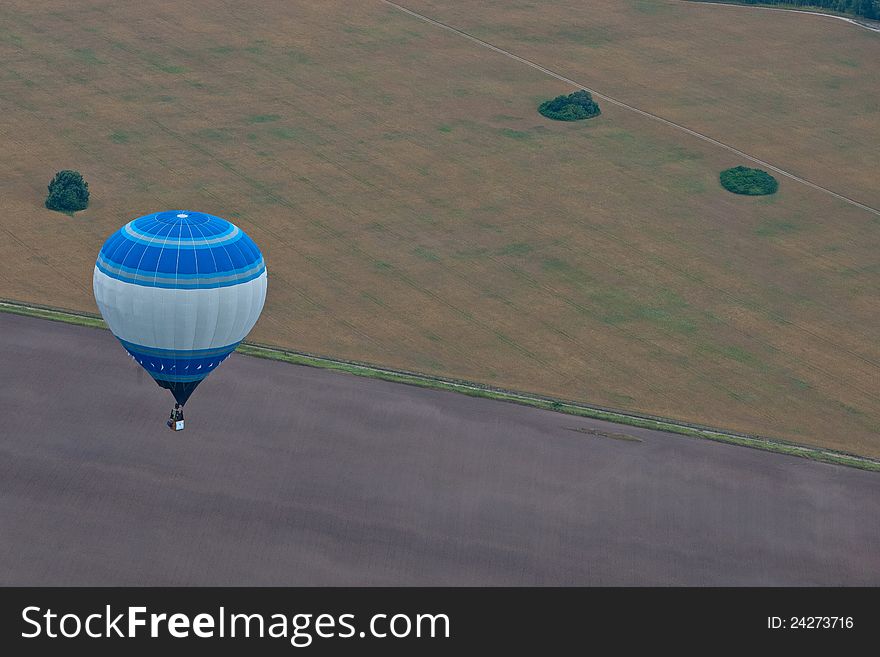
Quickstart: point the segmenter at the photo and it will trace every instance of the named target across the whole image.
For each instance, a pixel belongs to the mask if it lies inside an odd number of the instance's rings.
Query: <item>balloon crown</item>
[[[154,215],[154,219],[159,222],[165,224],[174,224],[197,225],[211,221],[212,216],[204,213],[182,210],[171,210],[157,213]]]

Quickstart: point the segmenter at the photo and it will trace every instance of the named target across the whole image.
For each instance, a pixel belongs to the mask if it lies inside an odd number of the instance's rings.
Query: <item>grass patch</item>
[[[74,57],[79,61],[91,65],[99,65],[107,63],[97,57],[92,49],[87,48],[73,49]]]
[[[761,223],[754,231],[756,236],[763,237],[775,237],[792,233],[799,229],[798,224],[789,221],[779,220],[768,220]]]
[[[615,143],[627,145],[633,145],[637,144],[639,140],[636,135],[629,131],[621,129],[614,129],[606,132],[603,136],[603,138]]]
[[[425,260],[432,262],[440,262],[440,258],[432,251],[423,246],[419,246],[414,249],[413,253],[419,257]]]
[[[687,334],[694,334],[697,330],[697,325],[692,321],[684,317],[678,311],[660,307],[643,307],[639,309],[637,314],[639,319],[643,319],[672,333]]]
[[[792,386],[796,389],[802,391],[812,389],[812,387],[809,383],[797,378],[792,377],[791,380]]]
[[[717,353],[727,358],[743,364],[756,364],[758,361],[754,355],[739,347],[730,345],[717,349]]]
[[[32,317],[93,328],[107,329],[106,323],[99,317],[82,313],[78,313],[37,306],[29,306],[15,303],[0,301],[0,312]]]
[[[242,50],[246,52],[253,54],[262,54],[265,50],[269,42],[263,39],[260,39],[253,42]]]
[[[839,64],[849,68],[860,68],[860,63],[855,60],[849,58],[843,57],[835,57],[835,61]]]
[[[249,124],[256,124],[267,123],[277,121],[283,118],[279,115],[273,114],[257,114],[249,116],[245,121]]]
[[[572,269],[571,265],[565,261],[558,258],[544,258],[541,264],[542,270],[552,272],[569,273]]]
[[[299,50],[295,49],[290,49],[287,51],[287,55],[290,60],[297,64],[308,64],[312,62],[312,59],[305,53]]]
[[[576,285],[582,286],[588,284],[594,280],[588,273],[564,260],[553,257],[548,257],[541,260],[541,270],[547,274],[552,275]]]
[[[489,249],[485,247],[475,247],[471,248],[457,250],[454,255],[457,258],[465,258],[470,259],[483,257],[489,253]]]
[[[513,243],[504,247],[496,253],[503,256],[509,255],[520,256],[527,255],[533,251],[533,246],[526,243]]]
[[[301,131],[294,128],[283,126],[275,126],[270,131],[271,135],[277,138],[285,140],[293,140],[297,139],[303,135]]]
[[[644,440],[628,434],[612,432],[608,432],[600,430],[581,427],[563,427],[567,430],[598,437],[603,437],[622,441],[642,443]]]
[[[631,323],[646,322],[671,333],[692,334],[697,330],[696,323],[684,315],[689,311],[688,304],[676,293],[669,291],[660,294],[649,302],[641,301],[625,291],[617,289],[604,289],[591,293],[588,314],[595,316],[606,325],[615,326]]]
[[[614,37],[609,30],[603,27],[591,26],[578,26],[559,30],[555,34],[555,38],[551,41],[562,40],[592,48],[600,47],[613,42]]]
[[[384,301],[378,297],[371,293],[367,292],[362,292],[361,297],[377,305],[377,306],[384,307],[385,305]]]
[[[147,58],[147,62],[156,69],[164,73],[176,75],[181,74],[186,72],[186,68],[182,66],[168,63],[157,58],[157,57],[152,56]]]
[[[664,4],[659,3],[654,0],[630,0],[630,5],[639,13],[647,15],[655,15],[666,12],[670,9]]]
[[[501,134],[506,137],[517,140],[526,140],[531,138],[531,134],[528,132],[507,128],[502,128],[500,131]]]

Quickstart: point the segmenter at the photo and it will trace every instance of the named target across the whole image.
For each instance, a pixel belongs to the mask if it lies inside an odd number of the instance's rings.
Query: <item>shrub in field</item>
[[[88,185],[79,172],[71,170],[62,170],[57,173],[48,186],[48,194],[45,204],[48,209],[65,212],[73,212],[84,209],[88,206],[89,196]]]
[[[591,118],[599,115],[601,111],[598,105],[592,98],[591,94],[585,90],[581,90],[568,95],[561,95],[551,100],[545,101],[539,106],[538,111],[544,116],[555,120],[572,121]]]
[[[778,186],[777,180],[766,171],[740,166],[721,171],[719,178],[721,185],[730,192],[745,195],[767,195],[776,193]]]

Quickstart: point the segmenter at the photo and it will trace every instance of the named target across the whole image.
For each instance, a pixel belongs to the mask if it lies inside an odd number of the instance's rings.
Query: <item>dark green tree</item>
[[[599,115],[601,111],[598,105],[592,98],[591,94],[585,90],[581,90],[568,95],[561,95],[553,99],[541,103],[538,110],[542,115],[555,120],[572,121],[591,118]]]
[[[747,195],[767,195],[776,193],[778,189],[778,182],[772,175],[762,170],[740,166],[721,171],[719,178],[721,184],[724,188],[733,193]]]
[[[88,184],[79,172],[71,170],[58,171],[48,186],[48,195],[45,203],[46,207],[52,210],[64,212],[73,212],[85,209],[88,205],[89,197]]]
[[[855,10],[855,13],[860,16],[870,19],[878,19],[878,9],[875,0],[859,0]]]
[[[736,4],[757,5],[778,5],[783,7],[813,9],[824,9],[870,19],[877,19],[880,15],[880,0],[727,0]],[[708,2],[713,0],[701,0]]]

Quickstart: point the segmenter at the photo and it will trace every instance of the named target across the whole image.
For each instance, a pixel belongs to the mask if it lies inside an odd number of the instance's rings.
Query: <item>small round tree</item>
[[[46,207],[52,210],[64,212],[73,212],[85,209],[88,205],[89,197],[88,184],[79,172],[71,170],[58,171],[48,186],[48,195],[45,203]]]
[[[742,166],[738,166],[721,172],[719,178],[721,185],[730,192],[745,195],[768,195],[776,193],[778,186],[777,180],[766,171]]]
[[[544,116],[552,119],[564,121],[573,121],[592,118],[599,115],[601,111],[598,105],[592,98],[591,94],[585,90],[581,90],[568,95],[561,95],[551,100],[545,101],[539,106],[538,111]]]

